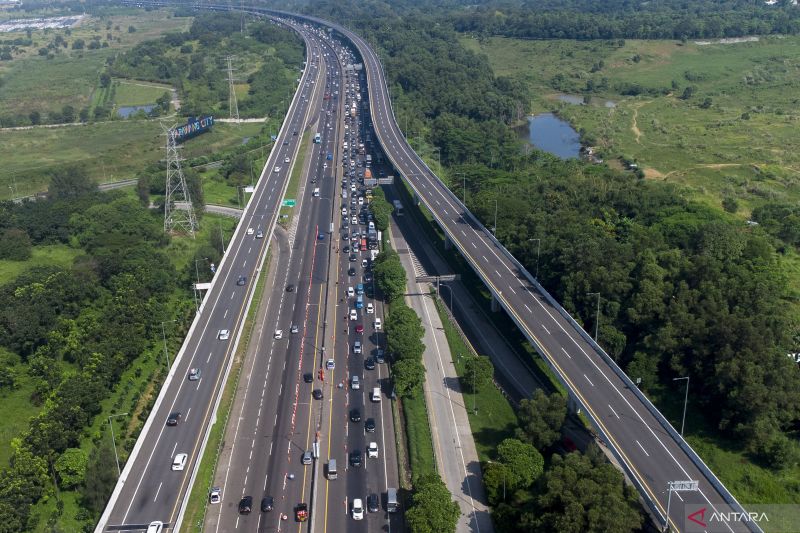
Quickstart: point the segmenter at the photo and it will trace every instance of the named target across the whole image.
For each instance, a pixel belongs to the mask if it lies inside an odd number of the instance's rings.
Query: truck
[[[364,174],[364,179],[370,179],[372,178],[372,174],[370,169],[368,168],[366,168]]]
[[[369,167],[371,166],[372,160],[372,156],[369,154],[367,154],[366,157],[366,166]]]

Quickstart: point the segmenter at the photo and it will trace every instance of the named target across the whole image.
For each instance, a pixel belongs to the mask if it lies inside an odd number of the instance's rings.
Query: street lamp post
[[[539,267],[540,251],[541,238],[529,238],[528,240],[529,242],[536,241],[537,243],[537,251],[536,260],[535,277],[538,282]]]
[[[168,374],[171,366],[168,354],[165,332],[164,323],[173,323],[177,320],[169,320],[161,322],[162,334],[165,358],[167,367]]]
[[[444,284],[446,285],[440,285],[448,288],[450,292],[450,307],[451,313],[453,310],[453,292],[452,287],[448,286],[450,285]],[[437,281],[437,285],[439,285],[438,280]]]
[[[688,402],[688,395],[690,379],[688,375],[683,377],[673,378],[673,381],[686,380],[685,400],[684,405],[682,421],[681,428],[681,437],[683,437],[685,425],[685,421]]]
[[[199,311],[199,305],[197,295],[198,290],[197,285],[199,285],[199,276],[198,261],[203,260],[207,261],[210,260],[206,257],[205,257],[201,259],[196,259],[195,258],[196,276],[196,281],[194,293],[195,298],[196,310],[198,313]]]
[[[595,332],[594,339],[596,343],[598,339],[599,324],[600,308],[600,302],[601,296],[599,292],[590,292],[586,295],[591,296],[597,295],[597,308],[596,315]]]
[[[118,471],[118,478],[121,474],[121,470],[118,456],[115,443],[115,438],[113,429],[112,418],[128,415],[127,411],[126,413],[117,414],[108,416],[108,420],[111,431],[112,441],[112,445],[114,449],[115,458]]]

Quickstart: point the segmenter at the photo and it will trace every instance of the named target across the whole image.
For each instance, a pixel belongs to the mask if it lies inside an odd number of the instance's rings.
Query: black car
[[[355,408],[350,410],[350,420],[353,422],[359,422],[361,419],[360,409]]]
[[[246,284],[246,277],[242,275],[240,275],[237,281],[237,285],[242,286]]]
[[[372,418],[368,418],[365,423],[365,431],[369,433],[371,433],[375,432],[376,426],[375,420]]]
[[[181,418],[181,413],[179,412],[174,412],[169,415],[169,416],[167,420],[167,426],[176,426],[179,422]]]
[[[354,254],[350,254],[349,257],[349,262],[356,262],[357,260],[357,256]]]
[[[321,389],[314,389],[312,393],[314,399],[318,400],[322,400],[323,398],[323,394]]]
[[[297,136],[298,134],[298,132],[297,131],[293,131],[293,136]]]
[[[252,496],[245,496],[240,500],[238,508],[240,514],[248,514],[251,512],[253,499]]]
[[[349,462],[352,467],[360,467],[362,461],[361,454],[360,450],[353,450],[349,455]]]
[[[343,253],[349,253],[350,249],[349,245],[345,245],[342,249]]]
[[[295,288],[295,286],[291,284],[287,286],[286,289],[287,292],[294,292]]]
[[[289,143],[288,141],[284,141],[283,144],[284,146],[289,144]]]
[[[273,510],[274,504],[274,498],[271,496],[267,496],[261,499],[261,511],[264,512],[269,512]]]
[[[348,271],[348,275],[350,276],[354,276],[356,275],[356,271],[354,267],[350,267]]]
[[[304,373],[304,374],[303,378],[305,383],[312,383],[314,379],[312,373]]]
[[[376,365],[374,360],[372,357],[368,357],[365,361],[364,366],[365,364],[365,369],[370,370],[374,370]]]
[[[371,513],[379,512],[379,498],[377,494],[373,493],[368,495],[367,500],[367,511]]]

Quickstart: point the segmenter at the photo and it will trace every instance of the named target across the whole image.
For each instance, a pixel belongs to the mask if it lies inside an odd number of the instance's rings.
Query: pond
[[[573,105],[585,105],[585,101],[583,96],[578,95],[564,94],[558,94],[557,97],[559,101],[567,103]],[[616,107],[616,102],[611,100],[604,100],[603,105],[607,108],[612,108]]]
[[[528,125],[519,129],[520,135],[525,141],[539,149],[553,154],[563,159],[578,158],[580,154],[581,146],[579,134],[570,124],[551,113],[545,113],[528,117]]]
[[[148,104],[150,105],[127,106],[122,106],[117,109],[117,115],[123,118],[127,118],[133,114],[137,113],[139,111],[143,111],[148,114],[155,108],[155,104]]]

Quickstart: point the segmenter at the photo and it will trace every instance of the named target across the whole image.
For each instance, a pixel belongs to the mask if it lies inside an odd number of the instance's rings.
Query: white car
[[[334,359],[328,359],[326,362],[326,369],[329,370],[333,370],[335,367],[335,363]]]
[[[355,225],[358,224],[358,220],[357,216],[352,216],[351,219],[351,224]]]
[[[380,331],[382,328],[382,323],[381,318],[376,318],[374,322],[374,327],[376,331]]]
[[[281,168],[282,167],[277,166],[275,167],[274,168],[274,173],[276,173],[280,172]]]
[[[218,331],[218,339],[221,340],[228,340],[230,334],[229,330],[225,329],[223,329]]]
[[[358,202],[359,206],[363,205],[364,201],[363,197],[359,197],[358,200]]]
[[[355,341],[353,347],[354,354],[361,354],[362,352],[362,346],[360,341]]]
[[[368,266],[368,260],[366,259],[362,259],[361,264],[362,268],[367,268]]]
[[[349,317],[351,321],[354,321],[358,319],[358,315],[356,310],[355,309],[351,309],[350,312]]]
[[[377,459],[378,457],[378,446],[376,442],[370,442],[367,448],[368,454],[368,458],[373,458]]]
[[[283,331],[280,329],[276,329],[274,333],[274,338],[277,339],[282,339]]]
[[[355,390],[359,390],[360,388],[360,379],[358,375],[355,375],[351,376],[351,389]]]
[[[254,229],[251,227],[247,229],[247,235],[253,235],[254,233]]]
[[[350,299],[351,298],[355,296],[355,292],[353,288],[354,287],[348,287],[347,290],[347,295]]]
[[[346,207],[342,207],[341,212],[342,215],[345,216],[347,215],[347,209]]]
[[[363,520],[364,516],[364,509],[362,500],[359,498],[354,498],[352,506],[352,518],[355,520]]]
[[[209,502],[212,504],[219,504],[221,501],[221,489],[218,487],[213,487],[210,492],[209,497]]]
[[[174,471],[183,471],[187,461],[188,455],[189,454],[183,453],[179,453],[174,457],[171,468]]]
[[[366,308],[366,312],[369,314],[375,313],[374,312],[374,307],[372,303],[371,302],[367,304]]]
[[[163,529],[163,522],[159,521],[154,521],[149,524],[147,528],[146,533],[162,533]]]
[[[288,157],[287,156],[284,160],[285,163],[290,163],[290,158]]]

